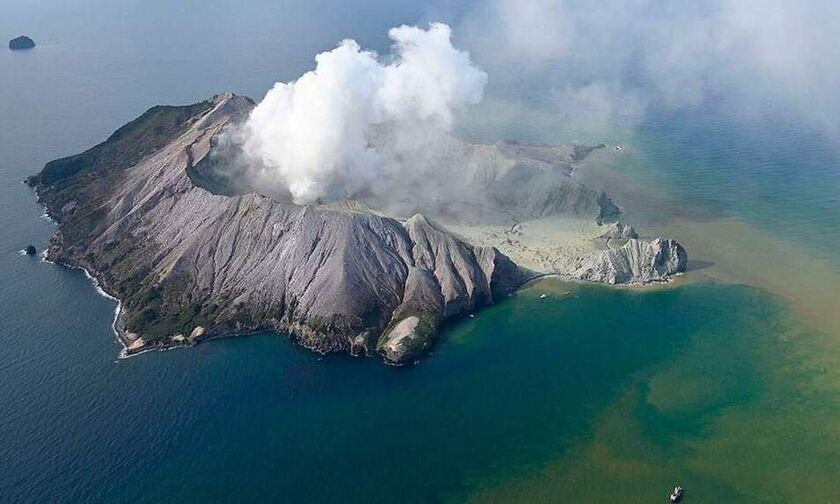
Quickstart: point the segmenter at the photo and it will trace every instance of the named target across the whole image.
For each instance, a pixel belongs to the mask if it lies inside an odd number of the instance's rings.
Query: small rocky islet
[[[379,354],[392,365],[414,362],[434,345],[440,324],[501,300],[528,280],[547,273],[602,283],[642,283],[665,280],[686,270],[687,253],[674,239],[640,239],[632,228],[619,221],[620,211],[604,193],[592,190],[571,178],[571,164],[592,152],[581,146],[531,146],[507,142],[479,146],[456,140],[458,149],[483,171],[473,191],[488,195],[486,204],[507,215],[515,207],[518,221],[557,215],[591,219],[606,239],[626,239],[622,247],[603,247],[566,262],[555,271],[535,271],[520,266],[490,243],[472,244],[424,212],[397,218],[368,208],[367,202],[301,206],[251,190],[228,193],[214,189],[211,155],[220,132],[247,117],[255,103],[248,98],[227,93],[193,105],[154,107],[87,152],[49,162],[39,174],[26,179],[58,226],[45,253],[49,260],[87,270],[107,293],[121,301],[115,329],[129,354],[151,349],[193,344],[207,338],[265,331],[285,332],[304,347],[323,353]]]
[[[10,50],[21,50],[30,49],[35,47],[35,42],[30,37],[23,35],[10,40],[8,46]]]

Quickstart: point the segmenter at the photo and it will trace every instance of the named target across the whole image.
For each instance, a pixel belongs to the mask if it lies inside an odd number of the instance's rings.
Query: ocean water
[[[472,317],[447,326],[442,344],[419,366],[395,369],[371,359],[316,355],[294,346],[284,336],[266,334],[116,360],[119,349],[110,328],[115,303],[99,295],[82,273],[19,255],[28,242],[42,248],[54,228],[21,180],[50,160],[88,148],[153,104],[193,102],[227,89],[259,98],[275,80],[291,78],[310,67],[313,54],[348,36],[384,51],[388,26],[431,19],[456,20],[466,6],[448,2],[419,7],[412,2],[251,2],[87,2],[5,6],[0,31],[7,38],[27,32],[40,46],[27,53],[0,52],[0,414],[0,502],[605,502],[653,502],[677,483],[687,487],[687,502],[830,502],[840,490],[836,475],[840,462],[840,307],[835,297],[840,280],[840,158],[828,140],[797,124],[746,125],[711,107],[700,113],[659,113],[622,139],[625,150],[600,152],[579,169],[606,187],[643,233],[668,233],[687,243],[693,271],[677,285],[637,291],[543,280]]]

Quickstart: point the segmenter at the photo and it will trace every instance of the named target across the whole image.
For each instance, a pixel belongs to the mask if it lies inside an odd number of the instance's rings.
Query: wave
[[[121,300],[105,291],[102,287],[99,280],[91,274],[86,268],[53,261],[47,258],[46,250],[42,252],[42,261],[48,263],[58,266],[74,270],[81,270],[85,276],[91,283],[98,294],[108,299],[116,302],[116,306],[114,312],[114,318],[111,325],[112,330],[117,341],[122,347],[118,358],[121,359],[129,357],[127,354],[127,347],[120,336],[120,332],[117,326],[118,325],[121,309]]]

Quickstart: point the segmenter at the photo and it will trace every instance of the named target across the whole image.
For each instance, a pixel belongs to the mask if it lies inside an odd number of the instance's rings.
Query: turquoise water
[[[0,21],[1,34],[30,33],[40,46],[27,54],[0,51],[0,340],[0,502],[266,502],[497,501],[646,502],[662,498],[676,482],[687,486],[691,502],[763,502],[828,501],[840,490],[834,476],[840,460],[838,341],[809,327],[807,318],[767,286],[721,283],[699,277],[677,288],[637,291],[543,282],[448,328],[435,352],[419,366],[394,370],[373,359],[313,355],[275,334],[220,340],[191,349],[152,353],[121,361],[110,326],[115,303],[98,295],[83,274],[19,255],[26,243],[43,247],[53,229],[21,180],[51,159],[88,148],[154,103],[189,103],[227,89],[259,98],[275,80],[291,78],[310,67],[312,55],[348,35],[382,51],[388,26],[431,19],[456,20],[464,5],[367,2],[361,7],[340,2],[186,2],[170,8],[163,2],[101,2],[9,6]],[[662,205],[661,220],[734,218],[757,233],[801,244],[803,251],[825,262],[816,275],[803,276],[808,263],[784,271],[791,283],[818,276],[834,290],[840,245],[838,157],[830,142],[800,125],[774,124],[752,128],[713,108],[701,114],[657,114],[625,140],[645,158],[619,163],[620,171],[660,184],[680,205]],[[743,257],[727,251],[729,236],[716,236],[722,256],[737,266]]]

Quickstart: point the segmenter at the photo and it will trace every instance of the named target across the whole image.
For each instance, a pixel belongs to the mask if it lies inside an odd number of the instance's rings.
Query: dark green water
[[[367,2],[361,7],[335,2],[211,2],[168,5],[164,2],[45,2],[36,7],[11,7],[0,20],[0,33],[33,35],[40,47],[29,53],[0,52],[0,436],[0,502],[422,502],[437,501],[650,502],[665,498],[670,485],[684,484],[691,502],[828,502],[840,491],[835,475],[840,464],[839,342],[814,330],[775,293],[748,286],[699,281],[676,288],[635,291],[545,281],[446,329],[443,343],[419,366],[402,369],[387,368],[375,359],[319,358],[274,334],[232,339],[117,361],[118,348],[110,329],[114,303],[98,295],[83,274],[18,255],[28,242],[42,248],[53,228],[20,181],[51,159],[85,149],[153,104],[193,102],[228,88],[258,98],[275,80],[291,78],[308,68],[313,54],[347,35],[383,50],[387,27],[405,22],[457,18],[460,6]],[[748,131],[713,114],[687,117],[658,116],[630,139],[651,161],[632,169],[691,203],[673,212],[685,218],[686,207],[706,220],[735,216],[763,230],[779,231],[838,270],[838,158],[822,139],[785,127]],[[785,272],[796,280],[797,267]]]
[[[641,293],[571,285],[571,294],[539,299],[540,288],[525,291],[445,331],[447,341],[422,365],[406,369],[390,369],[373,360],[318,357],[292,346],[285,338],[267,335],[225,341],[114,362],[115,346],[107,331],[108,307],[74,317],[94,323],[89,335],[68,348],[38,337],[47,347],[63,347],[61,354],[49,349],[3,373],[5,403],[16,407],[3,415],[4,444],[16,458],[4,460],[3,474],[11,483],[13,500],[54,501],[259,501],[263,500],[357,502],[398,500],[416,502],[465,497],[477,490],[537,471],[597,437],[604,416],[620,405],[629,390],[639,395],[625,413],[623,433],[650,447],[646,456],[619,442],[634,464],[653,464],[657,470],[644,475],[645,487],[633,478],[602,479],[600,487],[636,503],[658,495],[675,479],[691,484],[697,494],[745,496],[715,475],[691,469],[691,443],[705,440],[718,417],[729,408],[746,408],[765,399],[769,391],[758,361],[768,325],[777,317],[775,304],[751,289],[699,284],[675,290]],[[86,298],[85,279],[74,272],[54,271]],[[650,381],[659,373],[679,373],[662,384]]]

